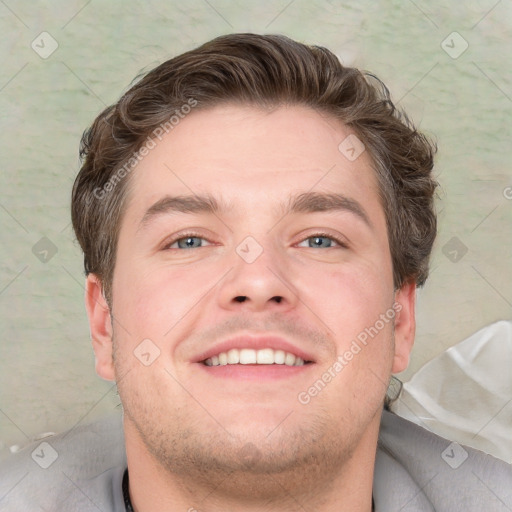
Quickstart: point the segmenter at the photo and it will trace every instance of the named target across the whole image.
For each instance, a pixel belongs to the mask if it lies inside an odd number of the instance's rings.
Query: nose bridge
[[[253,309],[263,309],[271,303],[291,305],[295,303],[296,294],[289,280],[288,271],[285,256],[280,246],[273,241],[272,232],[264,234],[247,235],[236,246],[231,270],[223,283],[220,295],[220,299],[225,307],[231,307],[235,304],[243,302]]]

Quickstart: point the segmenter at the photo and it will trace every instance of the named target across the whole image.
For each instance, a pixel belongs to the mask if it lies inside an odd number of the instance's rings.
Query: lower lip
[[[244,364],[229,365],[207,366],[202,363],[198,363],[209,375],[226,378],[233,378],[247,380],[262,380],[283,379],[302,374],[308,371],[309,368],[315,365],[313,363],[297,366],[279,365],[275,364],[271,365]]]

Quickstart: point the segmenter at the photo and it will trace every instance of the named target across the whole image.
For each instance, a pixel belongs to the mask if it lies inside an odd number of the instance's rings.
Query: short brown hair
[[[281,105],[302,105],[334,117],[352,129],[369,151],[379,183],[380,197],[386,217],[395,288],[400,288],[406,281],[415,281],[418,286],[423,285],[428,275],[428,261],[436,233],[436,215],[434,209],[434,194],[437,184],[432,176],[435,144],[416,130],[406,115],[395,107],[385,86],[375,76],[357,69],[343,66],[337,57],[326,48],[302,44],[282,35],[260,35],[243,33],[220,36],[195,49],[166,61],[148,73],[122,96],[117,103],[102,111],[82,137],[80,151],[83,164],[75,181],[72,193],[72,220],[75,233],[84,253],[85,274],[94,273],[102,280],[105,296],[110,303],[118,233],[126,201],[129,172],[137,163],[134,157],[144,144],[154,139],[159,127],[171,127],[172,116],[181,115],[184,106],[193,103],[198,108],[207,108],[223,103],[238,103],[272,109]]]

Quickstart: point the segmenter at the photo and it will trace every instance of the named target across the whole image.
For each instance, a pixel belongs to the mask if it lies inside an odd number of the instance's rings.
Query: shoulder
[[[55,512],[71,510],[90,511],[121,511],[121,480],[126,464],[126,459],[121,415],[117,414],[86,425],[80,425],[66,432],[46,438],[30,445],[4,460],[0,464],[0,511],[37,510],[51,510]]]
[[[452,512],[460,510],[466,512],[486,510],[512,510],[512,466],[503,461],[475,449],[452,442],[434,434],[426,429],[385,410],[382,416],[374,478],[374,493],[377,510],[387,510]],[[379,501],[385,505],[379,509]]]

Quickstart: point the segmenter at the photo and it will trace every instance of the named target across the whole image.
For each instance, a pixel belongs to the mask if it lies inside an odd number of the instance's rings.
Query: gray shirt
[[[376,460],[373,489],[376,512],[512,512],[512,466],[487,454],[446,440],[388,411],[383,411]],[[0,511],[17,512],[47,511],[56,512],[125,512],[122,490],[122,477],[127,466],[121,417],[117,415],[86,425],[80,425],[71,430],[37,442],[9,457],[0,464]]]

